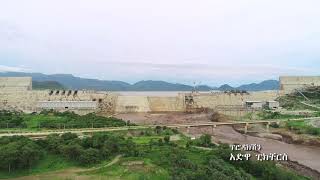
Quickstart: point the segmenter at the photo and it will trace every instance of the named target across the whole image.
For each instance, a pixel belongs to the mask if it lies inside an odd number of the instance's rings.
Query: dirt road
[[[117,155],[113,160],[106,165],[105,166],[90,168],[89,169],[85,168],[70,168],[68,169],[51,172],[41,174],[26,176],[16,178],[12,178],[12,180],[43,180],[64,180],[68,179],[77,180],[104,180],[104,179],[108,180],[109,178],[96,175],[90,175],[80,174],[78,173],[92,171],[105,167],[108,167],[118,163],[118,162],[122,156],[123,155]]]

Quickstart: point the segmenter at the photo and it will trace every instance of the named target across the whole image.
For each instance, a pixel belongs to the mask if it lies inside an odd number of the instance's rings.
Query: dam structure
[[[298,90],[302,88],[316,86],[320,86],[320,76],[282,76],[279,78],[280,84],[280,92],[283,94],[287,94],[292,92],[296,90]]]
[[[288,92],[297,87],[301,88],[304,84],[317,85],[320,81],[319,77],[306,78],[302,77],[280,77],[280,91],[233,92],[207,92],[203,93],[191,92],[184,92],[171,96],[143,95],[125,95],[115,92],[83,90],[32,90],[32,77],[6,77],[0,79],[0,109],[15,110],[26,112],[38,112],[44,109],[53,109],[59,111],[74,111],[75,113],[84,114],[92,112],[96,112],[105,115],[111,115],[117,113],[150,112],[158,113],[163,112],[186,112],[199,111],[207,109],[212,109],[226,114],[231,109],[237,109],[240,111],[244,109],[246,102],[266,102],[276,100],[282,92]]]
[[[13,91],[23,91],[32,90],[32,78],[30,77],[0,77],[0,92],[3,91],[1,92],[8,91],[6,92]]]

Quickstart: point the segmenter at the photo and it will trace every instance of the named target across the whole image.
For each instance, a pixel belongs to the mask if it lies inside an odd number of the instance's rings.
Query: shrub
[[[167,145],[170,141],[170,136],[165,136],[164,139],[164,141]]]
[[[100,155],[99,150],[92,148],[88,148],[90,149],[83,150],[80,155],[79,158],[79,162],[83,165],[89,165],[99,162],[101,159]]]
[[[207,134],[204,135],[203,135],[196,141],[196,145],[204,147],[211,147],[213,145],[212,142],[211,136]]]
[[[280,127],[279,124],[275,123],[272,123],[271,122],[270,127],[275,128],[279,128]]]
[[[313,126],[308,126],[306,129],[306,133],[308,134],[315,135],[319,135],[320,133],[320,129],[319,128],[311,127]]]

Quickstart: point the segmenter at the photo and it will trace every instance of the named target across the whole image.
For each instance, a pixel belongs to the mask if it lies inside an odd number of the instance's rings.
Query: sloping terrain
[[[280,106],[286,109],[293,110],[307,110],[305,109],[317,111],[320,109],[320,87],[309,87],[304,89],[303,89],[284,96],[279,97],[278,100],[280,102]]]

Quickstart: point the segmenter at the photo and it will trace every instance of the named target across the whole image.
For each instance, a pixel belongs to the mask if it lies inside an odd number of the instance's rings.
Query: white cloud
[[[273,78],[283,74],[297,74],[301,75],[318,74],[320,67],[320,53],[318,43],[320,39],[320,1],[316,0],[297,1],[287,0],[262,0],[258,1],[246,0],[202,0],[198,1],[190,0],[164,0],[160,1],[146,0],[110,0],[106,1],[96,0],[30,0],[26,1],[14,0],[2,0],[0,8],[0,60],[5,54],[8,64],[0,63],[4,65],[17,65],[8,70],[21,70],[20,64],[25,64],[35,72],[50,73],[68,73],[93,78],[122,80],[131,82],[143,79],[159,79],[175,81],[231,81],[236,83],[240,81],[259,80],[263,78]],[[1,67],[7,71],[9,67]]]
[[[30,69],[23,67],[14,67],[10,66],[0,65],[0,72],[29,72],[30,70]]]

